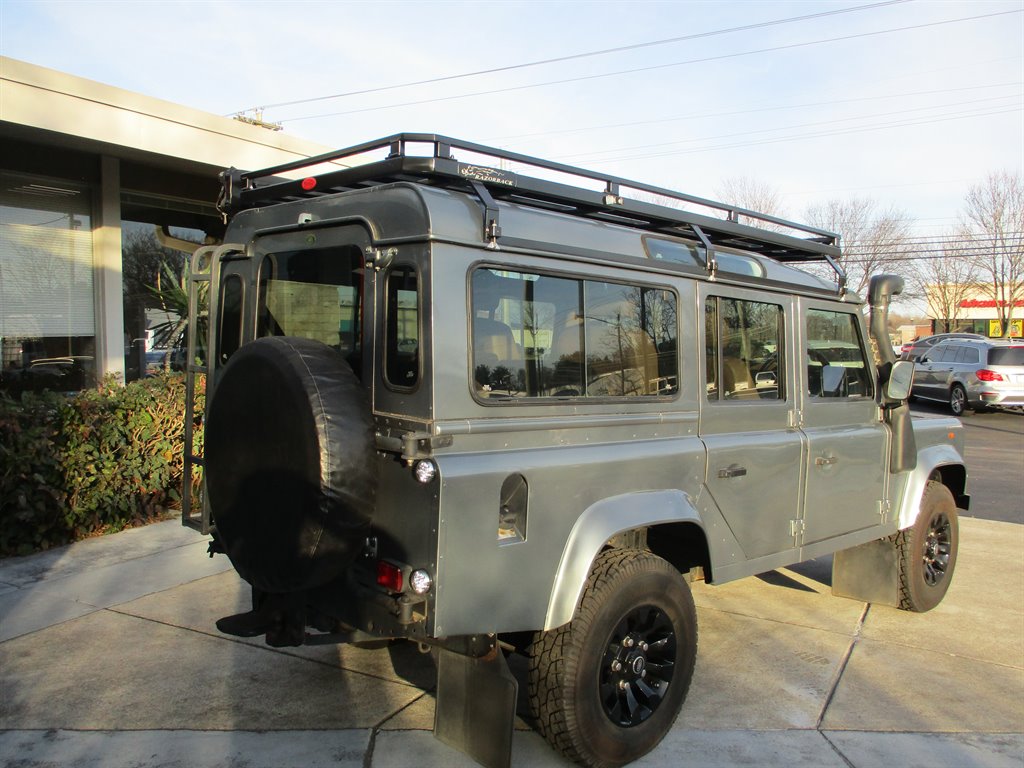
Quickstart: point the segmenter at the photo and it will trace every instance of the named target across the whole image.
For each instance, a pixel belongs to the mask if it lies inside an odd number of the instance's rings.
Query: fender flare
[[[571,620],[590,573],[592,563],[607,541],[617,534],[642,527],[666,523],[695,523],[703,532],[704,526],[691,497],[680,490],[662,490],[623,494],[598,501],[586,509],[576,521],[567,540],[552,587],[544,624],[545,631],[564,625]]]
[[[956,468],[966,478],[963,458],[953,445],[939,444],[922,449],[919,453],[916,468],[910,472],[901,500],[896,518],[898,529],[902,530],[913,525],[920,511],[920,505],[928,482],[936,470],[946,467]],[[964,487],[949,487],[955,499],[960,499],[963,495]]]

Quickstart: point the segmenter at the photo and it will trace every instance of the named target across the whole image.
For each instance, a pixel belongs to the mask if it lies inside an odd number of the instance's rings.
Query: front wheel
[[[900,609],[918,612],[925,612],[937,606],[948,590],[956,563],[958,548],[958,517],[954,499],[948,488],[939,482],[931,481],[926,487],[918,516],[912,526],[896,534],[896,542],[899,553]]]
[[[695,665],[697,637],[696,613],[690,591],[681,574],[666,561],[648,552],[636,550],[609,550],[598,557],[572,622],[558,629],[537,634],[530,650],[529,684],[531,710],[541,734],[566,757],[584,765],[605,768],[627,764],[654,749],[672,726],[687,694]]]

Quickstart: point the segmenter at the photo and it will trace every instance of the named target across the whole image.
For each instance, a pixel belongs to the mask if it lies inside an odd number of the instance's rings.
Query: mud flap
[[[898,607],[900,602],[899,577],[899,550],[890,537],[860,545],[849,549],[836,552],[833,561],[832,590],[833,595],[881,605]]]
[[[518,681],[512,676],[500,647],[494,647],[483,657],[466,656],[446,649],[439,650],[437,696],[435,713],[434,734],[438,740],[466,754],[487,768],[509,768],[518,689]]]

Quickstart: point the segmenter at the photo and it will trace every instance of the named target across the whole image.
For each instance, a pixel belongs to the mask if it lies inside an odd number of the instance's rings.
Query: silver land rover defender
[[[205,375],[206,413],[187,413],[187,446],[196,424],[205,428],[205,455],[186,458],[186,490],[202,475],[203,496],[185,495],[183,522],[208,534],[252,589],[252,611],[217,622],[224,633],[265,637],[269,645],[406,639],[434,652],[438,671],[435,735],[489,766],[508,766],[517,691],[505,654],[526,654],[534,726],[566,757],[588,766],[622,766],[656,747],[680,712],[694,669],[698,632],[689,581],[717,584],[834,552],[834,593],[923,612],[940,602],[952,579],[958,544],[957,509],[968,509],[961,424],[941,418],[912,423],[906,402],[914,364],[895,360],[886,330],[887,304],[903,283],[893,275],[874,278],[866,304],[846,289],[837,234],[653,186],[435,135],[401,134],[315,158],[254,172],[225,171],[220,206],[228,224],[223,243],[198,249],[192,257],[188,384],[190,411]]]

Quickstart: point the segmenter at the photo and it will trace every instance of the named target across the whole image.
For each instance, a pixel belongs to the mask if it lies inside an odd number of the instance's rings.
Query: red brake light
[[[403,577],[402,570],[393,564],[383,561],[378,561],[377,566],[377,583],[391,592],[399,593],[403,591]]]
[[[312,177],[307,177],[302,179],[301,184],[301,188],[306,191],[311,191],[317,186],[317,182],[316,178]]]
[[[998,372],[987,369],[979,369],[976,374],[977,378],[981,381],[987,382],[1004,381],[1004,377]]]

